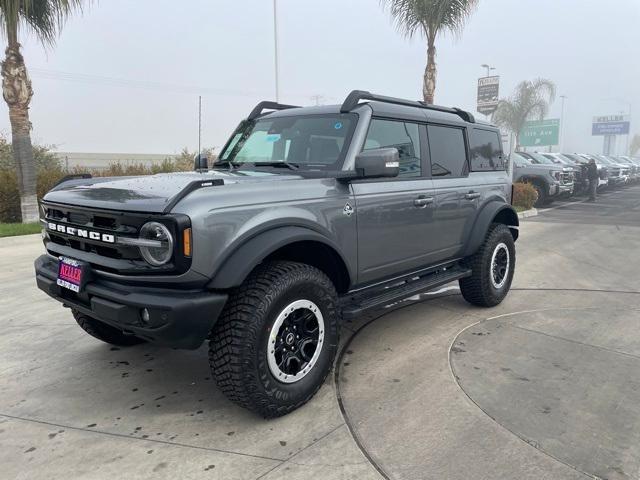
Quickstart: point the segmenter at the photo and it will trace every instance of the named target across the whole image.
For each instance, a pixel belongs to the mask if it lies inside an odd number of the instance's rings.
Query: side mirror
[[[395,148],[380,148],[364,151],[356,156],[355,163],[356,178],[373,178],[394,177],[398,176],[400,171],[399,164],[399,151]]]
[[[194,170],[198,172],[205,171],[209,170],[208,169],[208,159],[205,155],[201,154],[196,154],[194,157]]]

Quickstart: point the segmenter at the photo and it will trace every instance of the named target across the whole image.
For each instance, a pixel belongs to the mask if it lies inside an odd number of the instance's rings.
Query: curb
[[[531,208],[533,209],[526,210],[518,213],[518,218],[522,219],[537,216],[539,211],[535,208]]]

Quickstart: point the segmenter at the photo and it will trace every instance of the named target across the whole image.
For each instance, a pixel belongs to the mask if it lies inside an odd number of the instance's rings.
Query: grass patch
[[[22,235],[36,234],[41,232],[41,228],[40,223],[29,223],[25,224],[19,223],[0,223],[0,237],[6,237]]]

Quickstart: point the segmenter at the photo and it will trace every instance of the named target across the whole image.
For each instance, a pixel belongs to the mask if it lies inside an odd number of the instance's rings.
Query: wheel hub
[[[307,375],[316,363],[321,351],[324,338],[324,323],[322,313],[315,303],[308,300],[298,300],[286,306],[277,316],[272,328],[267,351],[267,358],[270,371],[275,378],[284,383],[293,383]]]
[[[497,289],[502,288],[506,282],[508,277],[510,266],[510,256],[508,247],[505,243],[501,243],[496,246],[492,255],[491,264],[491,270],[490,274],[492,285]]]

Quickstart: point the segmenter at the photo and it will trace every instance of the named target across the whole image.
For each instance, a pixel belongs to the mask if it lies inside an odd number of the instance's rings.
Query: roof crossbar
[[[293,108],[299,108],[298,106],[288,105],[270,101],[262,101],[256,105],[249,115],[247,120],[253,120],[257,118],[262,114],[264,110],[283,110]]]
[[[373,94],[367,91],[358,90],[354,90],[347,96],[342,105],[340,111],[343,113],[347,113],[357,106],[361,100],[371,100],[386,103],[420,108],[437,111],[456,114],[465,121],[471,123],[475,123],[475,118],[471,113],[461,109],[440,106],[424,103],[426,102],[408,100],[399,98]]]

